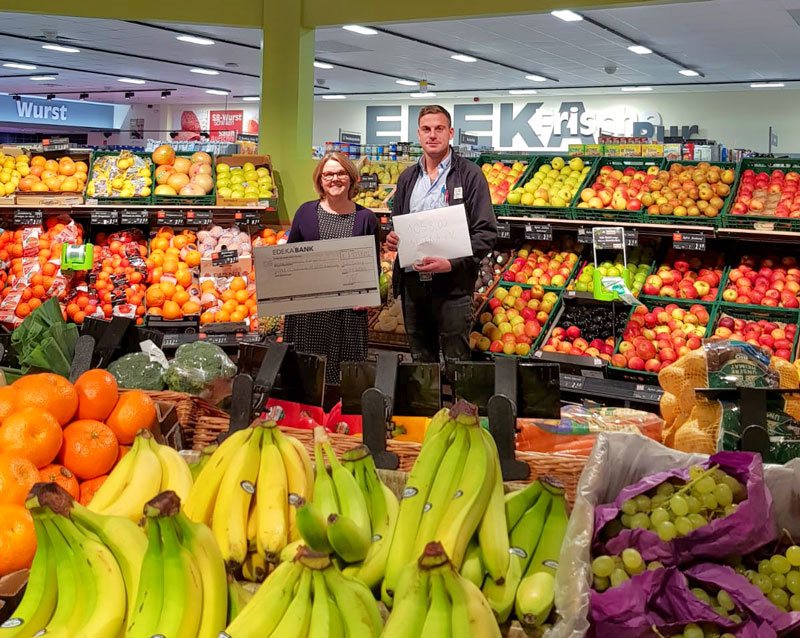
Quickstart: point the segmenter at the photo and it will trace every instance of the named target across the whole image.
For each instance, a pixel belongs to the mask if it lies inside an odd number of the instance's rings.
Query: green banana
[[[279,554],[288,541],[289,483],[281,452],[276,443],[272,431],[277,428],[264,428],[260,456],[260,463],[256,485],[256,529],[257,551],[271,562],[276,561]],[[292,454],[296,455],[293,448]]]
[[[426,429],[423,439],[423,445],[430,438],[437,434],[451,421],[450,410],[446,407],[440,409],[432,418]]]
[[[286,610],[292,601],[294,589],[304,568],[299,562],[287,562],[279,565],[271,575],[267,578],[244,608],[225,630],[224,634],[229,638],[262,638],[271,634],[278,625]]]
[[[310,622],[308,632],[308,638],[333,638],[333,633],[336,629],[334,621],[332,617],[332,607],[325,582],[324,576],[321,570],[308,570],[312,572],[313,584],[313,602]],[[339,636],[342,636],[341,631]]]
[[[311,591],[313,570],[305,568],[302,573],[293,598],[277,627],[270,633],[270,638],[282,638],[303,637],[307,636],[311,618],[312,608],[312,598]]]
[[[494,460],[494,475],[491,495],[478,527],[478,535],[483,563],[490,578],[497,582],[502,582],[508,569],[509,563],[509,538],[505,510],[503,481],[499,458],[494,440],[489,432],[479,428]]]
[[[275,443],[279,449],[283,464],[286,470],[287,487],[288,491],[287,496],[288,501],[286,505],[287,515],[287,543],[296,541],[301,537],[296,525],[296,511],[292,506],[293,501],[299,498],[311,498],[313,486],[313,471],[307,451],[300,445],[301,453],[296,446],[292,444],[293,437],[288,437],[280,431],[278,427],[271,428]]]
[[[483,592],[496,616],[499,622],[506,622],[514,606],[517,589],[538,544],[551,505],[552,497],[549,492],[543,491],[534,505],[521,518],[511,531],[510,538],[510,559],[504,582],[500,585],[489,579],[484,583]]]
[[[224,474],[214,506],[211,524],[212,530],[226,562],[233,565],[239,565],[246,559],[248,551],[247,529],[248,525],[248,516],[251,500],[256,489],[255,484],[258,475],[260,456],[260,445],[264,429],[259,427],[249,440],[246,445],[240,446],[231,459],[229,468]]]
[[[156,631],[161,612],[164,589],[163,549],[160,533],[155,519],[146,516],[145,523],[148,541],[146,552],[143,559],[135,605],[132,612],[128,614],[128,625],[125,632],[125,638],[150,638]]]
[[[279,562],[284,562],[293,560],[295,557],[299,548],[305,544],[302,538],[287,545],[282,551],[279,557]]]
[[[378,638],[381,634],[383,623],[377,603],[369,589],[360,581],[346,577],[339,572],[334,565],[322,570],[328,590],[332,592],[338,607],[342,610],[347,610],[342,615],[345,635],[349,637],[368,638],[366,637]]]
[[[430,584],[430,571],[419,569],[416,562],[412,562],[405,567],[398,584],[394,599],[395,603],[384,630],[383,638],[418,638],[421,634],[426,618]]]
[[[326,468],[323,455],[321,442],[318,442],[315,436],[315,442],[314,453],[316,474],[313,493],[313,502],[317,505],[325,519],[332,513],[339,513],[339,506],[333,481]]]
[[[481,548],[475,536],[470,541],[459,574],[480,588],[485,580],[486,572],[481,553]]]
[[[227,609],[226,572],[223,558],[212,532],[205,524],[192,521],[178,510],[174,518],[182,539],[182,543],[195,559],[201,576],[202,584],[202,610],[199,629],[196,638],[217,638],[227,622]]]
[[[246,589],[232,576],[228,576],[227,591],[227,615],[228,623],[232,622],[239,614],[253,596],[253,594]]]
[[[196,480],[201,471],[218,447],[216,443],[203,448],[197,461],[188,464],[193,481]]]
[[[517,523],[525,512],[535,503],[543,489],[540,481],[536,480],[523,489],[510,492],[504,496],[507,525],[507,531],[510,531]]]
[[[249,427],[235,432],[225,439],[216,449],[200,471],[183,506],[186,514],[192,521],[210,524],[218,492],[223,479],[232,459],[239,449],[247,444],[255,432],[255,428]]]
[[[478,527],[491,496],[494,485],[493,481],[498,461],[494,449],[489,446],[477,421],[472,426],[463,426],[469,428],[470,448],[458,485],[458,489],[449,503],[437,534],[446,552],[456,569],[460,569],[464,553],[470,539]]]
[[[409,475],[402,497],[392,542],[386,565],[384,579],[382,585],[382,599],[386,605],[390,607],[400,574],[406,565],[413,563],[416,558],[413,554],[416,535],[429,492],[434,481],[440,464],[447,449],[456,424],[454,420],[448,418],[448,422],[441,427],[424,442]],[[437,418],[442,419],[437,412]]]
[[[356,523],[349,516],[332,514],[328,517],[327,526],[327,539],[335,553],[348,563],[363,561],[369,550],[371,542],[368,531]]]
[[[420,634],[420,638],[446,638],[452,635],[452,604],[449,598],[440,569],[451,569],[447,566],[433,570],[430,577],[430,601],[425,621]]]
[[[22,599],[10,618],[0,624],[0,638],[30,638],[45,627],[50,620],[56,607],[58,588],[54,550],[43,521],[50,515],[40,511],[32,511],[37,543],[37,549],[31,566],[27,585]]]
[[[552,504],[542,531],[540,539],[532,558],[524,575],[528,576],[541,571],[547,571],[554,576],[557,568],[559,557],[568,521],[566,501],[563,496],[552,497]]]
[[[322,512],[315,503],[309,502],[302,498],[298,498],[293,504],[296,509],[296,524],[302,538],[305,542],[312,550],[322,552],[331,552],[332,550],[327,537],[327,521]]]
[[[315,439],[319,437],[331,468],[331,478],[333,482],[339,507],[339,513],[349,518],[358,526],[363,529],[366,535],[370,536],[370,518],[365,498],[352,474],[340,463],[331,445],[328,435],[321,426],[316,426],[315,431]]]
[[[552,609],[554,602],[554,575],[546,571],[539,571],[523,578],[516,593],[516,602],[515,609],[517,617],[524,626],[531,626],[538,627],[546,621]]]
[[[469,445],[468,427],[457,427],[450,445],[441,461],[422,512],[414,546],[413,555],[419,557],[429,542],[441,540],[437,536],[437,532],[450,502],[458,487],[458,481],[464,470],[464,466],[469,450]]]
[[[328,634],[328,638],[345,638],[345,631],[344,624],[341,613],[339,611],[335,599],[329,591],[328,594],[328,604],[330,611],[330,633]]]
[[[452,635],[461,638],[500,638],[501,634],[498,624],[489,606],[480,590],[469,581],[459,576],[455,569],[449,566],[444,566],[440,570],[449,597],[452,603]]]

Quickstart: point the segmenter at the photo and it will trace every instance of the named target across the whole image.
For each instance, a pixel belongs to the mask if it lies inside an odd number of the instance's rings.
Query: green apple
[[[255,167],[253,163],[251,162],[246,162],[242,167],[242,169],[246,172],[251,171],[255,171]]]
[[[257,174],[261,177],[265,176],[269,176],[269,172],[267,168],[263,167],[260,167],[256,169]]]
[[[219,196],[225,198],[230,198],[232,195],[232,191],[230,188],[226,187],[218,187],[217,191]]]
[[[225,163],[217,163],[216,168],[216,170],[217,174],[226,173],[230,172],[231,169],[229,165]]]

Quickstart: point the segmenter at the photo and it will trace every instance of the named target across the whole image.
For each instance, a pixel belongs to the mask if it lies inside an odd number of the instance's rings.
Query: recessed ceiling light
[[[750,86],[752,88],[781,88],[785,86],[785,83],[775,82],[763,82],[759,83],[751,83]]]
[[[531,74],[532,75],[527,75],[526,74],[525,79],[535,82],[543,82],[548,80],[544,77],[539,75]]]
[[[698,72],[690,69],[681,69],[678,73],[687,77],[696,77],[700,75]]]
[[[630,51],[640,55],[651,54],[652,50],[647,47],[640,45],[632,45],[626,48]]]
[[[76,53],[80,52],[80,49],[72,47],[65,46],[54,44],[41,45],[43,49],[61,52],[68,53]]]
[[[11,68],[25,70],[33,70],[37,69],[37,66],[28,64],[17,63],[9,62],[10,63],[5,63],[1,66],[8,68]]]
[[[420,92],[416,93],[410,93],[409,96],[412,97],[417,98],[436,97],[436,93],[430,92]]]
[[[314,61],[312,65],[316,68],[323,69],[333,69],[334,65],[327,63],[318,61]]]
[[[581,15],[570,10],[555,10],[551,11],[551,15],[560,19],[564,21],[571,22],[581,21],[584,19]]]
[[[47,75],[40,75],[38,76],[30,76],[30,80],[36,81],[40,81],[55,80],[56,78],[55,76]]]
[[[261,97],[257,96],[246,96],[241,99],[244,101],[259,101]]]
[[[509,94],[514,95],[526,95],[535,94],[538,92],[534,89],[516,89],[512,90],[509,90]]]
[[[345,25],[341,28],[358,34],[365,35],[375,35],[379,32],[377,30],[359,25]]]
[[[404,86],[417,86],[418,82],[413,81],[404,79],[398,79],[397,81],[396,79],[396,84]]]
[[[190,43],[206,46],[216,44],[213,40],[206,38],[197,36],[189,35],[181,35],[176,37],[177,40],[185,42]]]
[[[207,89],[205,92],[208,94],[216,95],[225,96],[229,95],[229,92],[224,90],[211,89]]]
[[[141,85],[145,84],[146,82],[145,80],[130,78],[122,77],[124,78],[118,78],[118,82]]]
[[[323,94],[322,99],[329,100],[341,100],[346,99],[346,95],[324,95]]]
[[[627,92],[643,92],[652,91],[652,87],[646,86],[637,86],[633,87],[622,87],[620,91]]]
[[[210,69],[200,68],[191,68],[190,72],[198,74],[208,75],[212,76],[219,75],[219,71],[214,70]]]
[[[472,63],[477,61],[477,59],[471,56],[458,53],[460,54],[456,54],[450,55],[451,59],[468,63]]]

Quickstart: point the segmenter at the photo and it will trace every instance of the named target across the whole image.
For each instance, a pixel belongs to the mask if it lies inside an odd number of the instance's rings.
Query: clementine
[[[0,422],[12,413],[16,408],[15,397],[16,393],[11,386],[0,387]]]
[[[101,487],[108,477],[108,475],[103,475],[96,478],[85,481],[80,484],[80,497],[79,501],[81,505],[87,506],[97,491]]]
[[[0,505],[0,576],[22,569],[30,567],[36,550],[36,535],[31,513],[22,505]]]
[[[39,481],[39,473],[34,464],[26,458],[5,454],[0,454],[0,505],[11,504],[23,505],[32,486]]]
[[[0,453],[10,454],[26,458],[39,468],[43,467],[53,460],[61,447],[63,439],[63,435],[60,425],[54,416],[48,412],[34,407],[26,407],[16,411],[4,419],[0,428]]]
[[[74,474],[64,466],[56,464],[50,464],[39,471],[40,482],[56,483],[70,494],[74,499],[78,500],[80,496],[80,489],[78,481]]]
[[[83,480],[95,478],[110,471],[116,462],[118,454],[118,441],[111,428],[96,420],[86,419],[75,421],[64,429],[64,439],[59,456],[60,462],[79,478]]]
[[[151,398],[144,392],[137,390],[131,390],[121,395],[114,410],[105,422],[122,444],[132,444],[139,429],[151,429],[156,420],[155,406]]]
[[[83,373],[76,381],[75,386],[79,401],[77,415],[78,419],[92,419],[100,421],[104,421],[113,410],[118,400],[118,386],[115,377],[107,371],[102,369],[92,369]]]
[[[18,408],[29,407],[36,407],[51,413],[62,426],[66,425],[76,413],[78,406],[78,395],[73,386],[64,378],[58,375],[50,373],[41,373],[39,374],[25,375],[13,383],[12,387],[16,393],[16,403]]]

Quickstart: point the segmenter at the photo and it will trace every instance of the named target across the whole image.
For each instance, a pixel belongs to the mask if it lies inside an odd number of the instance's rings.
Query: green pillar
[[[315,163],[311,158],[313,122],[313,90],[314,30],[302,26],[302,3],[297,0],[273,2],[265,0],[264,7],[262,61],[262,78],[259,131],[260,151],[271,156],[280,194],[280,215],[283,220],[290,219],[300,204],[316,196],[311,179]]]

